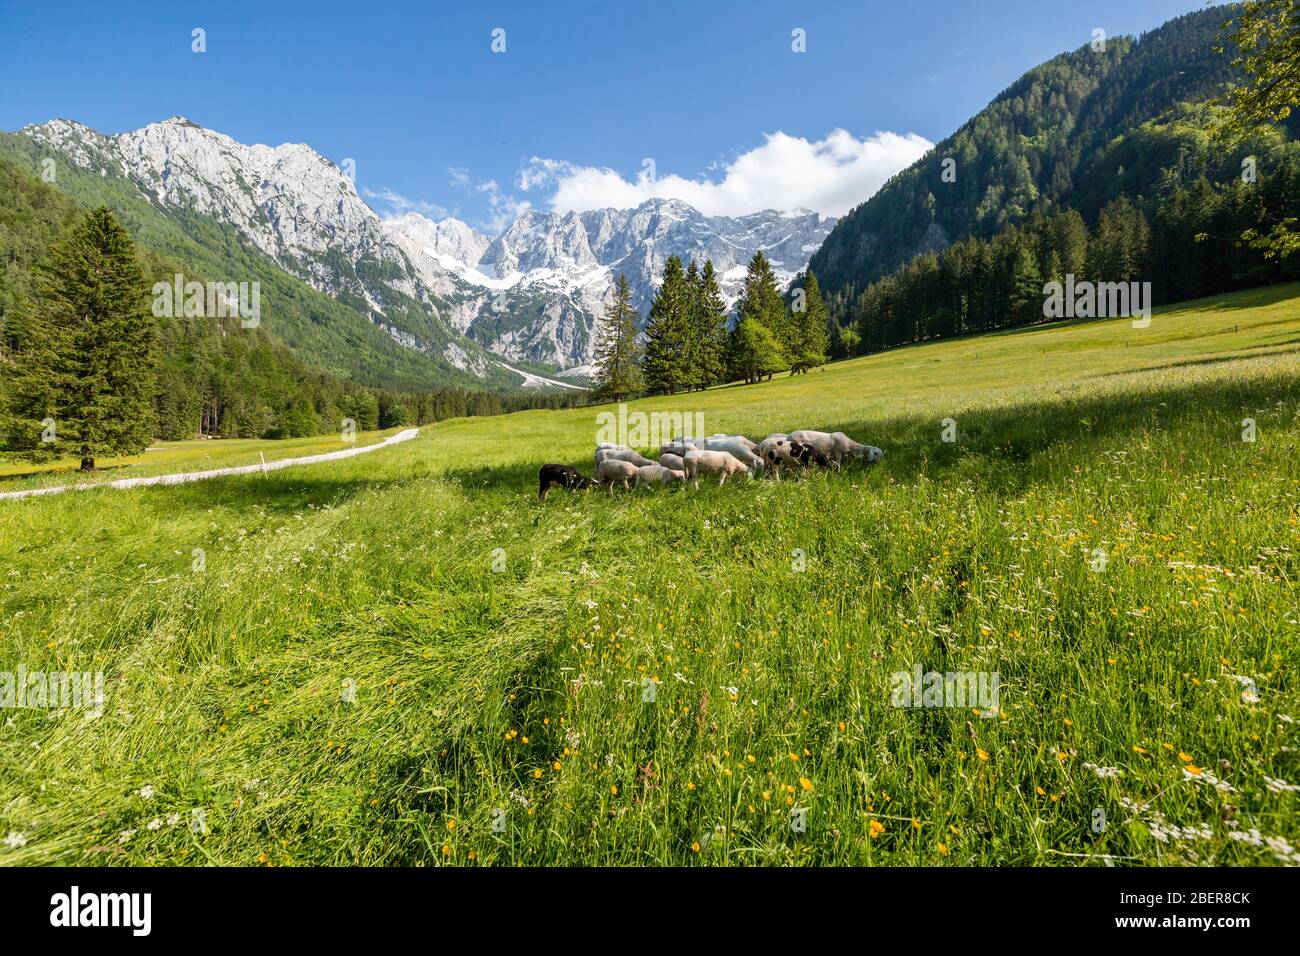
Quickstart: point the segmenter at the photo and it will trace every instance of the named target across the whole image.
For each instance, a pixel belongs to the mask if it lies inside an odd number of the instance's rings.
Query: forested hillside
[[[457,368],[437,354],[428,354],[400,345],[385,331],[369,321],[357,303],[332,298],[291,275],[243,240],[233,228],[184,208],[164,208],[145,196],[133,182],[110,171],[101,176],[75,165],[64,156],[21,134],[0,133],[0,158],[36,175],[46,159],[54,162],[55,187],[85,207],[107,206],[140,244],[216,281],[259,281],[265,317],[277,339],[313,368],[372,387],[410,389],[450,386],[469,388],[504,388],[517,384],[517,377],[495,367],[483,379]],[[409,324],[422,317],[421,335],[438,342],[441,331],[411,303],[394,302],[389,307],[402,310]]]
[[[1224,10],[1208,9],[1174,19],[1137,39],[1110,37],[1100,50],[1088,44],[1031,70],[949,138],[841,220],[808,265],[827,294],[832,313],[843,318],[856,294],[921,253],[938,252],[967,236],[986,239],[1036,213],[1048,214],[1062,207],[1078,208],[1091,224],[1106,201],[1122,194],[1144,205],[1168,186],[1164,170],[1177,161],[1187,142],[1169,120],[1184,103],[1202,103],[1221,91],[1232,76],[1231,58],[1215,52]],[[1165,117],[1163,128],[1147,128],[1146,138],[1134,138],[1136,129]]]
[[[349,369],[327,371],[306,365],[278,336],[289,325],[278,319],[297,308],[308,321],[307,331],[345,309],[296,280],[250,263],[275,288],[276,320],[254,328],[242,328],[238,318],[159,318],[155,437],[173,440],[200,434],[228,437],[294,437],[340,430],[342,418],[352,418],[360,430],[426,422],[454,416],[498,413],[536,405],[559,406],[573,401],[565,396],[509,396],[468,389],[393,390],[363,386],[348,376]],[[59,233],[79,218],[83,210],[67,195],[0,157],[0,401],[4,399],[5,368],[21,338],[23,318],[33,289],[33,268]],[[165,216],[149,216],[143,203],[123,202],[147,282],[171,281],[177,273],[203,282],[212,276],[193,270],[192,261],[213,262],[213,257],[171,230]],[[344,344],[356,347],[381,378],[389,353],[381,348],[366,354],[369,342],[360,338]],[[397,363],[390,381],[419,382],[412,366]],[[172,248],[191,255],[184,263]],[[231,257],[248,254],[232,246]]]

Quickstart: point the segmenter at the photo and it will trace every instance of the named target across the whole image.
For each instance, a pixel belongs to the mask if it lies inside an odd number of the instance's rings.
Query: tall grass
[[[0,669],[106,671],[105,712],[7,710],[0,725],[1,863],[171,864],[1167,864],[1300,862],[1295,728],[1300,522],[1299,301],[1294,286],[1159,313],[1148,330],[1097,322],[909,348],[766,384],[636,403],[641,410],[704,410],[710,428],[759,434],[802,426],[844,430],[887,451],[879,466],[684,491],[536,496],[536,466],[553,460],[591,469],[592,409],[438,423],[413,442],[358,459],[177,487],[97,492],[6,503],[0,513]],[[892,674],[922,670],[999,674],[998,713],[891,705]],[[958,442],[941,441],[941,419],[955,419]],[[1256,441],[1242,441],[1243,419],[1255,419]]]

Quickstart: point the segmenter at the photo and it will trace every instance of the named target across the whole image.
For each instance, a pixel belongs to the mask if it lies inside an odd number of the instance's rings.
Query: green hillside
[[[1176,18],[1139,38],[1111,37],[1100,52],[1086,46],[1034,68],[921,160],[892,179],[878,193],[841,219],[808,265],[833,299],[842,303],[922,252],[937,250],[965,237],[988,238],[1035,213],[1049,213],[1061,207],[1077,208],[1092,220],[1106,200],[1119,195],[1153,198],[1166,186],[1164,159],[1184,148],[1184,137],[1164,150],[1146,152],[1147,142],[1124,141],[1145,124],[1159,120],[1189,103],[1202,103],[1220,92],[1234,76],[1229,57],[1214,52],[1225,10],[1215,7]],[[1240,172],[1239,155],[1219,155],[1213,165],[1228,178]],[[945,158],[955,160],[955,181],[943,180]]]
[[[1300,285],[1292,284],[1159,309],[1146,329],[1122,320],[1066,323],[908,347],[765,383],[636,402],[633,411],[703,412],[710,432],[837,428],[885,449],[880,465],[694,490],[535,497],[538,465],[566,461],[589,472],[600,407],[443,422],[409,443],[349,461],[195,484],[0,502],[0,670],[105,671],[103,716],[15,709],[0,730],[0,830],[23,837],[0,852],[3,864],[731,864],[1296,864],[1300,837],[1297,577],[1300,573]],[[914,669],[999,674],[996,717],[957,707],[895,707],[892,675]]]
[[[140,245],[197,275],[261,283],[263,323],[269,333],[310,366],[338,378],[350,379],[367,386],[407,390],[447,386],[478,388],[511,386],[517,378],[498,368],[486,381],[456,368],[440,356],[440,350],[427,355],[398,344],[387,333],[369,321],[359,303],[333,299],[287,273],[230,228],[209,217],[188,210],[159,206],[126,178],[112,174],[101,176],[79,167],[22,134],[0,133],[0,160],[36,175],[46,157],[57,160],[56,188],[84,207],[108,206]],[[436,346],[445,343],[445,331],[413,302],[387,304],[402,316],[402,324]]]

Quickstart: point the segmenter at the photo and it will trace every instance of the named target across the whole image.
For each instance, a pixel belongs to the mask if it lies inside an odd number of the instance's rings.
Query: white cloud
[[[363,188],[362,193],[364,197],[385,203],[389,208],[383,212],[384,218],[394,218],[410,212],[417,212],[436,219],[445,218],[448,214],[446,208],[418,199],[410,199],[399,194],[387,187],[381,187],[378,191]]]
[[[503,231],[523,212],[531,208],[531,203],[527,200],[520,200],[510,194],[502,192],[498,183],[492,179],[475,182],[466,168],[449,167],[450,185],[461,191],[482,194],[488,205],[488,214],[486,218],[475,220],[472,224],[476,229],[489,235],[496,235]]]
[[[520,200],[509,194],[502,192],[495,180],[485,180],[474,187],[477,192],[484,194],[489,204],[489,213],[487,218],[475,224],[487,234],[496,235],[503,231],[523,212],[531,208],[531,203],[527,200]]]
[[[632,208],[651,198],[679,198],[707,215],[738,216],[766,209],[790,210],[804,207],[829,216],[840,216],[875,193],[892,176],[913,163],[934,146],[921,135],[881,132],[861,138],[838,128],[817,142],[779,132],[768,134],[763,144],[721,165],[722,179],[690,179],[674,174],[656,176],[653,167],[644,165],[633,182],[608,168],[578,166],[564,161],[533,156],[520,171],[516,185],[522,191],[554,189],[547,202],[555,212],[583,211],[603,207]]]

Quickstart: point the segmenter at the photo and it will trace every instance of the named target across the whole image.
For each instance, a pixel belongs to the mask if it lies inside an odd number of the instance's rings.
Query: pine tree
[[[154,353],[157,321],[149,313],[147,289],[133,241],[107,208],[100,207],[86,214],[51,245],[45,261],[38,266],[32,300],[22,319],[10,397],[10,444],[21,457],[38,462],[71,455],[80,458],[82,471],[93,470],[97,456],[140,454],[151,441],[154,423]]]
[[[1015,262],[1011,282],[1011,314],[1014,324],[1030,324],[1043,318],[1042,305],[1044,299],[1043,288],[1043,279],[1036,255],[1029,245],[1020,245],[1015,254]]]
[[[594,396],[619,402],[641,389],[640,349],[637,340],[637,314],[630,302],[631,291],[625,275],[620,273],[616,284],[614,301],[608,307],[595,351],[597,370],[595,378]]]
[[[662,284],[652,303],[645,329],[645,349],[642,369],[646,386],[653,391],[671,394],[685,387],[689,381],[689,368],[682,360],[689,346],[690,332],[691,293],[679,257],[673,256],[667,260]]]
[[[697,359],[700,387],[706,388],[721,383],[726,374],[726,360],[728,311],[718,283],[715,270],[711,260],[706,260],[701,271],[696,313],[698,353]]]
[[[701,273],[695,259],[691,257],[685,273],[685,282],[688,301],[683,332],[683,345],[679,361],[683,375],[683,388],[688,391],[705,387],[701,365],[704,347],[701,338],[701,323],[699,318],[702,307],[702,296]]]
[[[741,295],[737,302],[737,323],[732,335],[731,352],[734,373],[749,383],[789,367],[787,347],[790,335],[784,304],[769,262],[759,249],[751,259]],[[745,322],[755,323],[768,333],[760,340],[752,329],[741,338],[740,329]],[[756,370],[749,365],[758,356],[762,357],[761,367]]]
[[[802,295],[796,294],[791,319],[793,346],[791,352],[791,374],[801,373],[825,363],[829,344],[830,321],[815,274],[807,272],[801,289]]]

